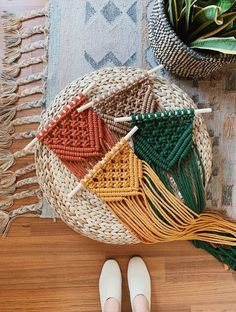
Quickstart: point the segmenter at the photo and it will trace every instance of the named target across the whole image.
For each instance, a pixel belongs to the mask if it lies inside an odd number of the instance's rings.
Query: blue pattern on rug
[[[147,20],[151,12],[154,0],[92,0],[84,1],[70,0],[70,6],[67,0],[51,0],[50,32],[49,47],[49,54],[48,101],[52,100],[60,90],[73,80],[85,74],[103,67],[114,66],[131,66],[145,68],[155,67],[157,64],[149,47],[147,32]],[[58,70],[60,70],[60,75],[56,75]]]
[[[113,1],[110,0],[103,8],[101,11],[102,14],[109,23],[112,23],[118,16],[122,14],[122,11],[115,5]]]

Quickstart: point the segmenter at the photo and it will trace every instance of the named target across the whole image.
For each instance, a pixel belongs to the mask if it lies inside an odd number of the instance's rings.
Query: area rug
[[[22,119],[15,118],[17,110],[46,106],[67,84],[79,77],[92,71],[103,67],[118,66],[138,67],[147,69],[155,66],[159,63],[154,58],[148,42],[148,20],[155,0],[106,0],[70,1],[70,6],[66,0],[50,0],[48,9],[43,9],[40,13],[26,13],[24,17],[12,19],[12,23],[5,27],[6,37],[6,43],[10,42],[9,50],[17,48],[18,52],[11,53],[4,61],[14,65],[11,71],[6,74],[14,75],[8,80],[14,83],[5,83],[2,96],[1,115],[8,129],[1,145],[1,194],[4,195],[1,201],[1,207],[5,210],[16,211],[9,207],[20,198],[27,197],[27,204],[22,209],[5,216],[5,221],[25,212],[32,212],[42,216],[55,218],[55,214],[51,211],[38,188],[37,180],[34,174],[34,166],[33,162],[14,172],[12,165],[15,159],[21,155],[17,152],[13,157],[8,150],[13,141],[28,137],[34,137],[35,132],[28,130],[23,133],[17,133],[12,130],[16,124],[37,124],[40,119],[39,115]],[[236,68],[231,67],[225,74],[208,81],[190,81],[180,80],[170,76],[163,70],[162,76],[167,76],[192,96],[199,108],[212,106],[214,113],[206,118],[212,139],[214,153],[213,174],[207,193],[207,204],[208,208],[224,210],[232,217],[236,218],[236,186],[235,115],[234,104],[236,100]],[[46,25],[35,26],[29,30],[22,28],[25,19],[37,19],[37,14],[46,17]],[[40,42],[29,45],[22,46],[22,37],[26,36],[30,37],[32,32],[44,33],[45,39]],[[40,61],[44,64],[44,70],[25,77],[19,74],[22,67],[33,66]],[[23,54],[25,50],[30,51],[38,48],[43,54],[28,61],[17,57]],[[22,84],[28,84],[30,80],[42,81],[42,85],[20,93],[18,86]],[[18,192],[17,188],[23,184],[27,185],[34,184],[33,190]],[[28,171],[33,172],[31,177],[23,179],[21,175]],[[29,100],[31,94],[38,94],[38,100],[33,102]],[[47,42],[48,30],[49,24],[49,37]],[[9,36],[9,32],[14,34]]]

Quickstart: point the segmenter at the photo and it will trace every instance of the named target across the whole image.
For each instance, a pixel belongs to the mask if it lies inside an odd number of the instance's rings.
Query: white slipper
[[[134,257],[130,259],[128,266],[128,273],[127,271],[128,279],[128,283],[130,294],[130,298],[132,309],[133,311],[133,306],[134,298],[139,295],[141,295],[145,296],[148,301],[149,305],[149,311],[151,308],[151,281],[149,273],[145,263],[142,258],[138,257]]]
[[[110,298],[114,298],[121,304],[122,282],[122,278],[120,269],[119,265],[117,261],[110,259],[112,260],[107,260],[104,264],[100,275],[99,284],[100,301],[101,303],[102,312],[104,312],[104,307],[106,300]]]

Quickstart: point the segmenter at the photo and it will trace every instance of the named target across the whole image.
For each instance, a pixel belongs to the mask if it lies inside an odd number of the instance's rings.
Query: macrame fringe
[[[132,124],[138,126],[140,130],[134,135],[134,145],[137,155],[148,163],[157,174],[168,190],[174,194],[178,194],[180,198],[184,201],[187,206],[197,213],[203,212],[205,205],[205,196],[204,192],[205,184],[205,174],[203,164],[201,158],[192,138],[194,119],[194,111],[191,109],[168,111],[151,114],[137,115],[132,115]],[[224,255],[225,246],[220,246],[216,249],[209,243],[194,241],[193,244],[206,250],[222,261],[222,250]],[[163,132],[166,136],[162,142],[160,138]],[[158,215],[158,210],[154,208],[154,212]]]
[[[16,189],[24,185],[28,185],[37,184],[37,180],[36,176],[19,180],[16,180],[21,176],[35,171],[35,164],[31,164],[27,166],[19,169],[18,169],[14,172],[8,170],[0,174],[0,195],[8,195],[13,193],[17,190]]]
[[[8,212],[1,210],[0,211],[0,235],[1,233],[3,237],[6,237],[7,234],[10,226],[10,224],[15,218],[26,215],[31,216],[39,216],[41,212],[43,203],[42,199],[40,199],[38,203],[24,206],[21,207],[16,209],[9,212]]]
[[[142,193],[146,195],[143,199],[144,206],[140,200],[140,208],[136,204],[136,209],[139,208],[136,215],[136,219],[142,219],[142,215],[145,207],[145,212],[147,215],[146,221],[148,225],[145,232],[145,240],[150,243],[165,242],[176,240],[188,240],[199,239],[206,242],[236,246],[236,223],[224,219],[216,213],[210,212],[199,214],[195,213],[185,205],[166,189],[164,185],[147,163],[143,162],[143,179],[139,180],[142,187]],[[132,208],[125,212],[127,216]],[[158,213],[152,213],[155,209]],[[143,228],[138,225],[138,229]]]
[[[193,245],[198,248],[204,249],[205,250],[213,256],[219,261],[223,263],[227,268],[227,269],[231,269],[235,271],[236,271],[236,248],[233,246],[224,246],[217,244],[211,244],[201,241],[195,241],[197,240],[193,241]]]
[[[35,57],[31,57],[27,59],[17,63],[9,64],[7,63],[3,64],[2,78],[5,79],[9,76],[9,77],[14,78],[18,76],[23,68],[30,67],[28,66],[35,65],[41,63],[45,63],[47,62],[47,58],[46,55],[41,55],[43,56]]]
[[[22,26],[22,22],[32,19],[37,17],[48,16],[48,8],[41,8],[43,9],[33,10],[31,11],[18,16],[12,13],[5,11],[2,13],[3,27],[4,31],[9,30],[20,29]]]
[[[9,149],[13,141],[18,140],[35,137],[36,131],[31,130],[20,132],[16,132],[16,126],[23,125],[28,125],[40,122],[40,115],[35,115],[16,118],[16,113],[19,111],[28,110],[44,106],[46,101],[45,97],[45,93],[47,74],[47,53],[48,39],[47,35],[48,31],[47,22],[43,25],[35,25],[25,28],[24,22],[38,17],[44,17],[48,15],[47,7],[43,9],[32,11],[22,15],[16,16],[5,11],[2,16],[5,48],[3,59],[3,68],[1,80],[0,111],[0,194],[1,198],[0,203],[0,232],[6,233],[12,220],[17,216],[36,211],[39,213],[42,208],[42,203],[40,191],[37,187],[37,177],[34,175],[35,169],[34,163],[28,165],[20,168],[13,172],[11,168],[19,157],[24,157],[28,154],[34,154],[33,149],[29,152],[19,151],[12,153]],[[38,203],[18,208],[9,212],[6,211],[19,199],[38,197]],[[28,67],[33,66],[43,62],[43,71],[22,77],[20,75],[22,69]],[[22,46],[22,40],[37,34],[45,34],[44,39],[26,44]],[[22,55],[40,49],[42,50],[42,55],[35,57],[31,57],[21,60]],[[28,85],[37,81],[42,81],[41,85],[31,87]],[[32,101],[27,101],[27,97],[32,95],[40,97]],[[24,191],[20,191],[21,187],[29,187],[29,190]],[[18,91],[20,86],[25,86],[22,91]],[[26,173],[30,173],[30,177],[24,178]],[[30,189],[33,184],[35,189]],[[21,104],[17,103],[21,98]]]
[[[14,78],[9,76],[3,76],[1,83],[2,90],[1,99],[6,97],[10,95],[11,94],[16,92],[19,86],[23,86],[29,84],[33,82],[40,81],[40,80],[44,81],[46,78],[47,73],[46,68],[44,71],[39,73],[33,74],[30,75],[25,77],[21,77],[17,79]]]
[[[184,203],[168,190],[153,170],[146,162],[141,160],[136,157],[126,141],[123,139],[115,145],[113,149],[81,180],[81,183],[92,190],[108,204],[120,220],[144,243],[155,243],[168,242],[176,240],[200,240],[215,244],[220,244],[236,246],[236,223],[222,218],[218,213],[208,212],[198,214],[187,207]]]
[[[15,200],[20,199],[31,197],[38,197],[40,193],[40,189],[36,189],[34,190],[29,190],[16,193],[12,195],[7,196],[2,200],[0,202],[0,210],[5,210],[9,208],[13,205]]]
[[[6,51],[5,56],[3,59],[3,63],[6,64],[12,64],[22,56],[22,54],[34,51],[38,49],[44,49],[47,45],[47,41],[45,40],[42,40],[28,44],[24,46],[19,49],[14,47]]]

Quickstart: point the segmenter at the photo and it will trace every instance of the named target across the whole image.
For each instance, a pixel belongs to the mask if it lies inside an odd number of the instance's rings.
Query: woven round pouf
[[[144,70],[124,67],[118,68],[108,68],[93,72],[73,82],[60,92],[52,102],[42,116],[41,129],[56,114],[60,111],[61,107],[66,104],[80,91],[85,90],[92,82],[96,82],[96,85],[89,95],[89,99],[95,102],[94,108],[99,116],[104,120],[112,135],[118,139],[122,138],[129,130],[130,123],[115,124],[112,117],[124,116],[128,116],[133,113],[141,113],[195,107],[194,103],[188,95],[175,85],[164,79],[154,75],[148,76]],[[116,244],[133,244],[140,242],[131,231],[124,226],[104,202],[97,197],[92,191],[85,189],[72,198],[68,198],[68,194],[77,186],[78,180],[53,152],[45,145],[38,141],[36,145],[36,167],[39,183],[43,193],[49,204],[58,214],[64,222],[76,231],[86,236],[101,242]],[[208,182],[211,174],[212,153],[210,139],[204,122],[201,116],[197,115],[194,122],[194,129],[193,138],[201,157],[205,170],[206,182]],[[124,85],[128,80],[132,85],[124,90]],[[116,92],[112,99],[107,95]]]

